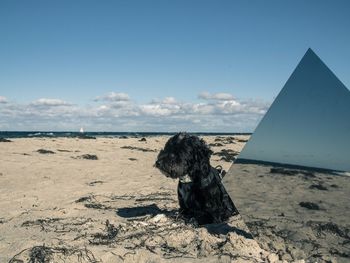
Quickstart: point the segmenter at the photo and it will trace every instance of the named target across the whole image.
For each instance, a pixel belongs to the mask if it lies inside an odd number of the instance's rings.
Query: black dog
[[[155,165],[163,174],[174,179],[179,178],[178,191],[178,196],[181,214],[188,218],[195,218],[199,225],[205,224],[216,223],[223,222],[233,215],[238,214],[237,210],[225,189],[221,181],[223,171],[210,166],[210,161],[211,151],[203,140],[195,136],[184,133],[179,133],[169,139],[164,148],[159,154]]]

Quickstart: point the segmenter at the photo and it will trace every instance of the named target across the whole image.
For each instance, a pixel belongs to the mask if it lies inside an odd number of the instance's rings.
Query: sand
[[[279,262],[276,255],[259,247],[239,215],[231,218],[228,223],[198,227],[184,223],[177,213],[178,206],[176,190],[177,182],[162,175],[153,165],[159,151],[169,137],[165,136],[147,137],[145,142],[137,138],[105,138],[89,139],[67,138],[23,138],[0,143],[0,262],[36,262],[40,259],[44,262],[264,262]],[[232,153],[239,153],[248,137],[235,135],[235,138],[206,136],[204,140],[213,145],[212,150],[216,153],[224,149],[224,157],[214,154],[211,161],[213,166],[222,165],[227,171],[231,165]]]

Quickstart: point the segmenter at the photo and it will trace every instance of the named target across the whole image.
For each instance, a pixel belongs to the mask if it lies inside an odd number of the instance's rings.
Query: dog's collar
[[[187,174],[185,174],[185,175],[180,177],[179,179],[181,183],[191,183],[192,181],[191,177]]]
[[[217,178],[221,181],[226,172],[223,170],[221,166],[219,167],[214,167],[216,168],[211,167],[210,171],[207,177],[203,179],[202,179],[200,184],[202,188],[204,188],[208,186],[212,183],[214,177],[217,176],[219,177]],[[189,183],[193,182],[191,178],[188,174],[184,174],[186,175],[180,177],[179,179],[181,183]]]
[[[226,171],[223,169],[221,165],[219,165],[215,167],[215,169],[218,173],[220,177],[221,181],[226,174]]]

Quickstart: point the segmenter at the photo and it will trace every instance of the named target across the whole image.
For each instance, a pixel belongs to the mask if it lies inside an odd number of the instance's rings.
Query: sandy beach
[[[231,218],[228,223],[199,227],[186,224],[178,216],[177,211],[178,207],[176,190],[177,182],[163,176],[153,165],[157,154],[169,137],[165,136],[144,138],[104,138],[90,139],[68,138],[22,138],[0,143],[0,262],[37,262],[32,259],[49,258],[54,262],[202,262],[207,262],[278,262],[278,257],[259,247],[239,215]],[[241,150],[249,136],[232,137],[216,136],[204,136],[214,153],[211,160],[212,166],[221,165],[226,171],[230,168],[232,159]]]

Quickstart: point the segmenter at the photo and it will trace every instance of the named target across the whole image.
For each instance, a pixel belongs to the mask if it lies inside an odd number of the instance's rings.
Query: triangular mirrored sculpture
[[[345,171],[350,171],[350,92],[310,48],[304,56],[260,123],[249,141],[239,156],[240,159],[254,160],[288,164]]]
[[[252,136],[222,181],[245,222],[262,248],[275,252],[281,260],[291,261],[304,258],[307,262],[350,262],[350,175],[339,171],[350,171],[350,92],[321,61],[313,51],[309,49],[260,123]]]

